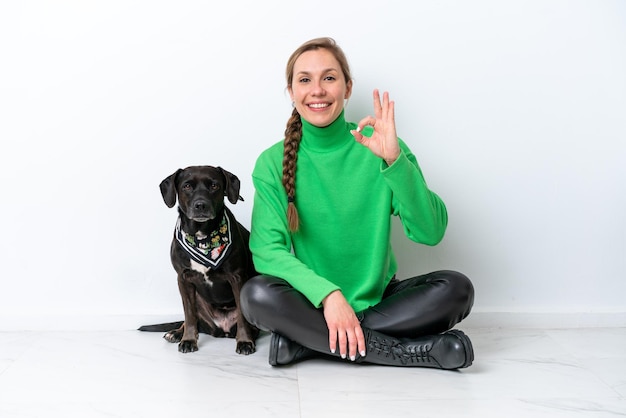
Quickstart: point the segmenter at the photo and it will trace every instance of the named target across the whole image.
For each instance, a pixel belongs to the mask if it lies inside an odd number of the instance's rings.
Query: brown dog
[[[171,209],[178,199],[179,216],[171,246],[171,262],[178,275],[178,285],[184,308],[184,322],[141,326],[140,331],[168,331],[163,337],[170,342],[179,342],[178,351],[185,353],[199,350],[197,342],[199,331],[216,337],[236,337],[236,353],[248,355],[255,352],[255,343],[259,330],[247,322],[242,314],[239,303],[240,290],[245,281],[256,274],[249,249],[249,231],[238,222],[224,203],[225,195],[233,205],[243,198],[239,195],[240,181],[236,176],[220,167],[204,166],[193,166],[179,169],[159,183],[164,203]]]

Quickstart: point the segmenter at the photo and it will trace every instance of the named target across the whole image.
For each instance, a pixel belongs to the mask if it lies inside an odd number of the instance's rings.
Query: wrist
[[[392,157],[383,157],[384,160],[388,166],[390,166],[396,162],[400,155],[400,153],[399,152],[396,156]]]
[[[397,161],[398,157],[392,159],[384,158],[384,160],[387,165],[387,166],[391,166]]]
[[[341,291],[337,289],[338,290],[335,290],[330,293],[322,300],[321,305],[324,306],[332,299],[338,295],[341,295]]]

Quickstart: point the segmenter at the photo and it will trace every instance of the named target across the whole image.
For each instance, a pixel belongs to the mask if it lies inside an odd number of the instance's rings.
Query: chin
[[[309,117],[307,119],[308,122],[317,127],[325,127],[333,123],[339,115],[336,115],[322,114],[308,112]]]

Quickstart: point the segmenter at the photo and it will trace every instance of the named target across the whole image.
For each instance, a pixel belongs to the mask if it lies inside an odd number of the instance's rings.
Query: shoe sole
[[[465,352],[465,361],[463,365],[458,368],[465,368],[470,366],[473,362],[474,358],[474,354],[473,347],[471,341],[467,335],[463,332],[459,330],[451,330],[446,333],[451,334],[457,337],[461,342],[464,348]]]

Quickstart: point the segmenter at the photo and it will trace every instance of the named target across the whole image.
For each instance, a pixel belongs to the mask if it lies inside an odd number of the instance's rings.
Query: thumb
[[[359,132],[358,128],[357,130],[352,130],[350,131],[351,133],[354,137],[356,141],[362,144],[364,143],[364,142],[367,138]]]

